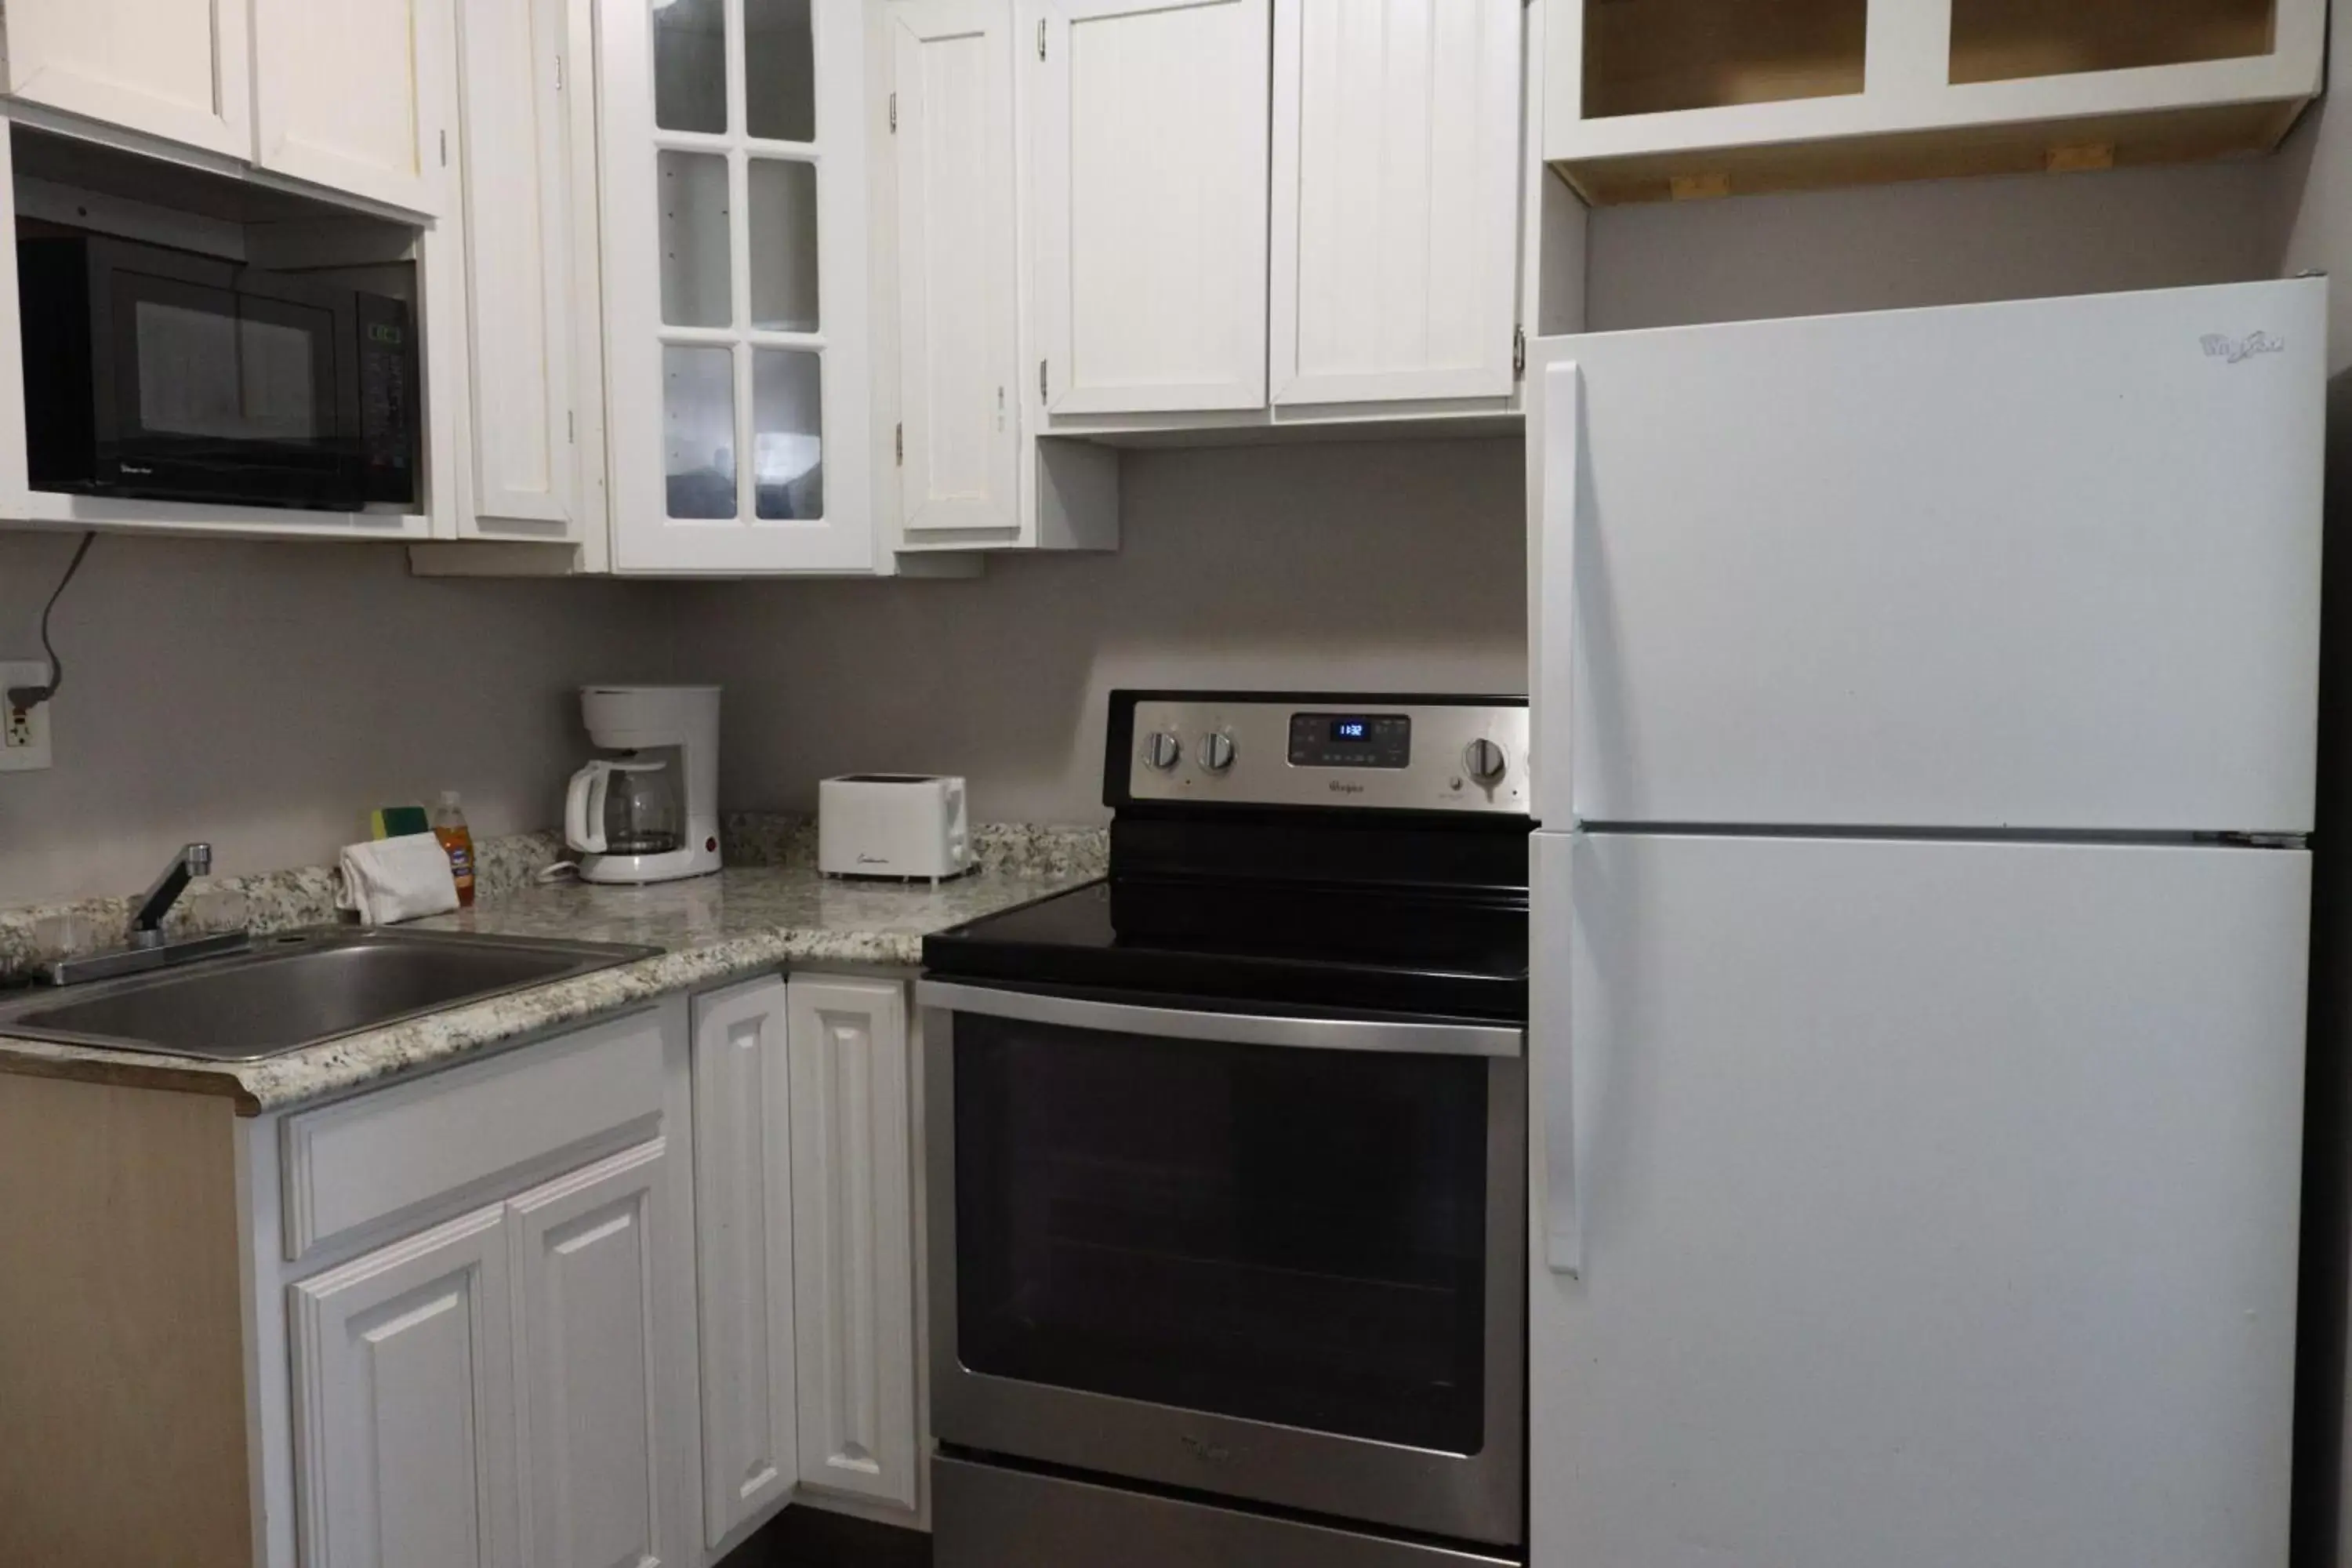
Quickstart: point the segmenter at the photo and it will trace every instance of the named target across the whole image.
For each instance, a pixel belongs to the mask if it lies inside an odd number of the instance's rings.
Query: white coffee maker
[[[614,754],[593,759],[572,776],[565,797],[564,829],[567,845],[580,855],[581,879],[599,883],[646,883],[701,875],[720,869],[716,782],[720,689],[718,686],[583,687],[583,717],[592,743]]]

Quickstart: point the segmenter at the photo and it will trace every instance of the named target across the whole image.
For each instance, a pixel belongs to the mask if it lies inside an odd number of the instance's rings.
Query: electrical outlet
[[[0,772],[48,769],[52,764],[50,725],[52,703],[42,703],[28,709],[17,709],[5,695],[9,687],[46,685],[50,670],[46,661],[0,661]]]

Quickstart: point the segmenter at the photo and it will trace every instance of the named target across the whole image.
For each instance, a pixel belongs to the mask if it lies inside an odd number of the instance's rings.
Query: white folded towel
[[[338,907],[356,912],[363,924],[385,925],[455,910],[460,904],[447,852],[434,835],[427,833],[348,845],[341,851]]]

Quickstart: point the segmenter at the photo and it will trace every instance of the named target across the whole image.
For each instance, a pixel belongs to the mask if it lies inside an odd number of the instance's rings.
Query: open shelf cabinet
[[[1545,158],[1592,204],[1694,197],[1969,174],[2084,169],[2262,153],[2273,148],[2322,85],[2326,0],[1564,0],[1551,26],[1543,135]]]

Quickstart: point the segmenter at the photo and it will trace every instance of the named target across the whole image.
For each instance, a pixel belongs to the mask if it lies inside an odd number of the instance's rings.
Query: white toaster
[[[907,774],[863,773],[824,779],[819,785],[818,853],[820,872],[830,875],[939,879],[961,875],[972,867],[964,784],[962,777]]]

